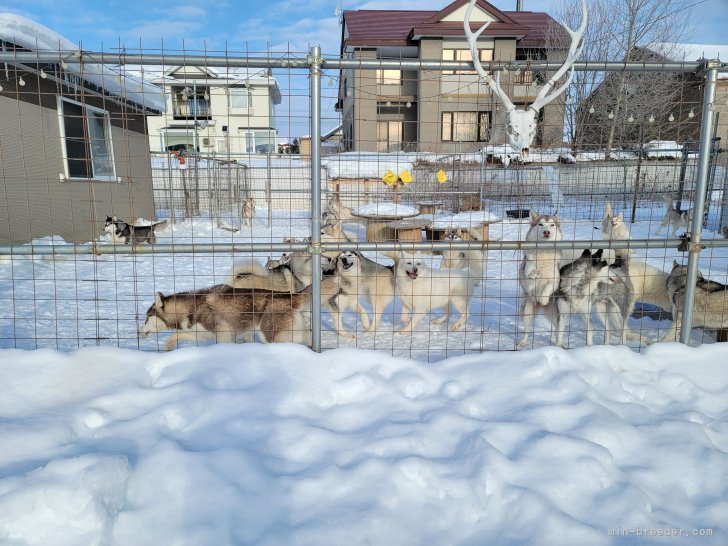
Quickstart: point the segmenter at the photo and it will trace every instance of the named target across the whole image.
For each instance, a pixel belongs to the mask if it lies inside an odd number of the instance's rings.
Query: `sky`
[[[321,45],[324,54],[337,54],[340,43],[340,30],[335,10],[374,9],[409,9],[438,10],[449,4],[448,0],[311,0],[306,2],[275,0],[265,2],[246,0],[241,1],[205,0],[168,2],[131,0],[80,1],[70,0],[59,2],[52,0],[4,0],[0,5],[0,10],[21,14],[47,26],[75,42],[82,42],[85,49],[114,48],[121,43],[127,47],[161,47],[180,48],[183,40],[188,49],[265,51],[268,44],[273,51],[307,51],[311,45]],[[728,44],[728,3],[723,0],[697,0],[691,13],[696,30],[692,42],[706,44]],[[551,12],[554,5],[553,0],[523,0],[524,10]],[[502,10],[515,10],[516,0],[494,0],[493,5]]]

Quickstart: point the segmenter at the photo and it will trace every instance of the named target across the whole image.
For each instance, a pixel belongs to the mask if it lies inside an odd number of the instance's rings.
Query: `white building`
[[[184,148],[206,154],[230,155],[272,152],[276,152],[277,132],[274,126],[274,106],[281,103],[281,93],[276,81],[266,69],[252,70],[237,68],[226,69],[196,66],[175,66],[150,81],[164,88],[167,102],[166,115],[148,118],[150,145],[151,151],[178,150]]]

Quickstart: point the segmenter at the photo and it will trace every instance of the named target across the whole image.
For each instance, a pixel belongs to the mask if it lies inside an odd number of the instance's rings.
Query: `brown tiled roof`
[[[388,10],[344,10],[344,23],[348,31],[348,36],[345,40],[344,47],[353,46],[370,46],[374,47],[390,45],[395,46],[413,45],[420,36],[463,36],[462,24],[457,22],[436,21],[437,14],[444,14],[453,7],[464,2],[457,1],[441,11]],[[503,12],[489,5],[493,14],[502,20],[490,24],[483,36],[515,36],[519,40],[519,45],[526,47],[543,45],[547,27],[554,21],[548,14],[540,12]],[[473,22],[472,29],[477,30],[479,24]]]

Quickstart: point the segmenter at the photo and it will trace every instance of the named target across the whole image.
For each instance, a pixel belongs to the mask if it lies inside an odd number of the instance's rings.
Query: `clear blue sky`
[[[88,50],[112,50],[121,44],[129,48],[176,50],[183,47],[190,53],[228,49],[236,54],[247,51],[252,54],[267,51],[304,53],[313,45],[321,45],[324,55],[338,54],[340,42],[340,28],[335,12],[339,5],[343,9],[412,9],[435,10],[447,6],[450,0],[309,0],[303,1],[281,0],[178,0],[174,2],[153,0],[2,0],[0,10],[20,14],[41,23]],[[693,26],[697,29],[691,42],[706,44],[728,44],[728,0],[696,0],[697,4],[691,13]],[[287,75],[275,74],[284,93],[284,103],[277,109],[281,137],[298,136],[308,132],[303,119],[306,109],[307,82],[298,78],[288,79]],[[333,105],[337,87],[334,82],[325,80],[323,110],[332,117],[321,123],[325,131],[334,125]],[[555,0],[523,0],[524,10],[551,12]],[[493,5],[504,10],[515,10],[516,0],[493,0]]]

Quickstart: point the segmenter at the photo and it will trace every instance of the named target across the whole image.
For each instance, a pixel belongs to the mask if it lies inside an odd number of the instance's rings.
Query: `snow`
[[[450,358],[432,365],[375,351],[336,349],[318,355],[301,346],[251,344],[188,348],[161,355],[114,348],[86,348],[67,354],[50,350],[0,352],[0,443],[0,542],[17,546],[35,544],[71,545],[244,544],[268,545],[371,544],[497,544],[501,545],[724,544],[728,536],[725,514],[728,503],[728,374],[726,345],[704,345],[696,349],[674,344],[654,346],[640,355],[620,346],[570,350],[548,348],[516,353],[487,353]],[[636,533],[684,533],[681,537],[637,538]],[[614,539],[609,530],[633,535]]]
[[[644,144],[644,154],[649,158],[676,158],[681,157],[682,153],[681,148],[676,141],[652,140]]]
[[[220,283],[243,253],[14,257],[0,261],[0,543],[69,545],[246,544],[266,545],[373,544],[496,544],[501,545],[724,544],[728,538],[728,367],[728,346],[707,341],[695,349],[670,342],[645,348],[605,346],[585,347],[577,324],[568,339],[573,351],[551,348],[546,318],[536,320],[535,349],[512,352],[518,330],[517,252],[488,251],[485,278],[474,294],[466,332],[449,332],[443,324],[409,336],[393,335],[392,314],[387,312],[377,334],[358,331],[356,341],[344,340],[331,331],[331,315],[323,316],[322,354],[294,344],[185,346],[171,353],[159,353],[167,334],[140,340],[134,335],[157,289],[166,293]],[[305,213],[274,218],[273,227],[266,226],[267,210],[259,210],[252,226],[233,233],[202,219],[163,226],[157,233],[158,243],[280,242],[284,236],[305,236],[310,224]],[[700,268],[708,277],[726,283],[726,249],[702,252]],[[528,221],[507,219],[490,226],[492,239],[522,240]],[[574,221],[562,214],[564,238],[587,241],[599,236],[592,222]],[[663,269],[683,256],[672,248],[635,252],[635,256]],[[630,323],[653,340],[670,322],[644,318]],[[640,209],[641,220],[630,226],[633,238],[647,238],[657,222]],[[364,227],[351,223],[346,225],[363,241]],[[33,244],[67,244],[55,236]],[[348,313],[344,322],[350,330],[358,323]]]
[[[390,202],[378,202],[368,204],[357,208],[352,211],[354,214],[362,216],[400,217],[414,216],[418,214],[418,209],[407,205]]]
[[[82,65],[68,59],[67,64],[67,70],[119,97],[131,100],[136,103],[162,112],[166,111],[166,101],[161,88],[123,73],[116,68],[106,65],[94,63],[86,63]],[[79,51],[78,46],[66,38],[41,24],[20,15],[9,13],[0,13],[0,39],[17,45],[32,51]]]

